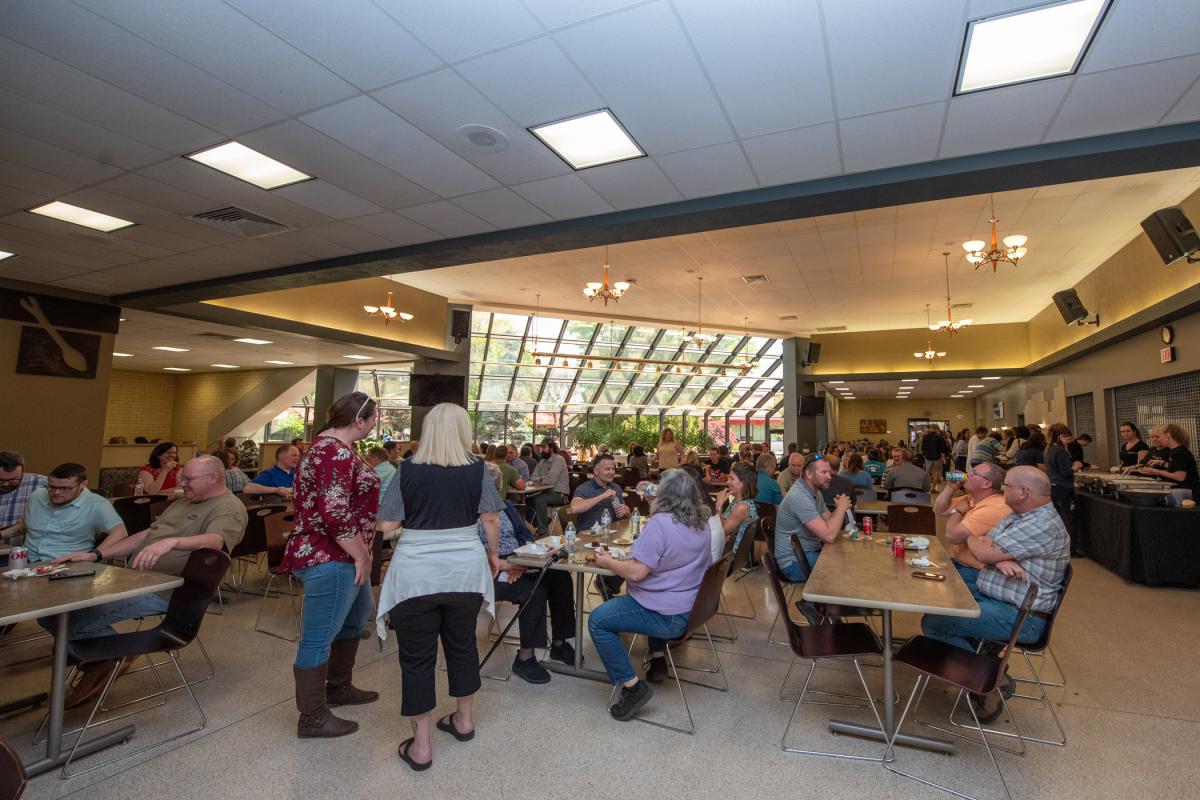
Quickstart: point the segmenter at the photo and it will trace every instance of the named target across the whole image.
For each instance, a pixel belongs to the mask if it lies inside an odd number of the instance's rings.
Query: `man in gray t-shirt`
[[[632,513],[624,501],[622,487],[614,482],[616,466],[615,460],[611,454],[606,453],[596,456],[593,463],[593,478],[579,485],[576,489],[568,509],[577,515],[577,529],[582,531],[601,521],[604,511],[608,511],[612,520],[627,517]],[[602,595],[607,599],[619,593],[624,580],[618,576],[604,576],[600,582]]]
[[[828,461],[818,455],[809,457],[805,462],[801,477],[793,485],[777,510],[774,556],[785,578],[794,582],[801,582],[805,577],[796,561],[790,542],[791,535],[798,535],[810,565],[814,564],[824,543],[834,541],[841,530],[846,516],[851,506],[850,496],[838,494],[832,512],[826,508],[820,493],[830,485],[833,475]]]

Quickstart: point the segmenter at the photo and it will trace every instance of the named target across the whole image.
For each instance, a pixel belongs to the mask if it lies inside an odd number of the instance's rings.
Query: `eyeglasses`
[[[208,477],[216,478],[217,477],[215,473],[202,473],[201,475],[190,477],[181,474],[178,480],[180,484],[190,484],[201,478]]]
[[[22,477],[2,479],[0,479],[0,485],[9,485],[13,486],[18,485],[23,481],[23,475]]]
[[[69,492],[78,488],[82,485],[79,483],[68,486],[60,486],[48,485],[47,488],[48,492]]]

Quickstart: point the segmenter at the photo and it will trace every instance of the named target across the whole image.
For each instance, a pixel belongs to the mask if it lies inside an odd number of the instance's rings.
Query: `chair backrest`
[[[793,534],[789,537],[792,550],[795,556],[797,566],[802,576],[801,582],[807,582],[811,575],[811,569],[800,538],[798,534]]]
[[[6,741],[0,739],[0,800],[17,800],[23,793],[27,785],[28,781],[21,758]]]
[[[620,474],[620,483],[625,488],[631,488],[635,486],[641,478],[640,471],[635,467],[626,466],[621,469]]]
[[[925,504],[927,505],[931,503],[931,495],[927,492],[922,492],[906,489],[893,489],[890,498],[893,501],[914,504]]]
[[[560,526],[565,530],[567,523],[574,523],[578,527],[577,519],[578,515],[569,511],[569,506],[563,506],[558,508],[557,514]]]
[[[776,518],[778,508],[776,504],[756,501],[756,506],[759,518],[769,518],[773,520]]]
[[[631,512],[635,509],[644,517],[648,516],[650,512],[650,503],[631,489],[627,488],[624,493],[625,504],[630,508]]]
[[[229,555],[214,549],[201,549],[193,552],[186,563],[182,572],[183,584],[172,593],[166,614],[159,628],[177,639],[181,647],[190,643],[198,633],[213,595],[224,576],[231,560]]]
[[[267,551],[266,529],[265,525],[266,519],[273,515],[282,515],[287,511],[286,506],[282,505],[263,506],[247,509],[247,524],[243,537],[230,554],[232,558],[252,555]]]
[[[997,688],[1004,679],[1007,662],[1011,656],[1022,627],[1029,613],[1038,593],[1037,583],[1030,581],[1026,594],[1020,606],[1008,639],[1004,654],[1000,659],[1000,663],[993,685],[986,688],[989,692]]]
[[[731,561],[729,567],[729,573],[747,566],[759,531],[763,523],[762,519],[758,518],[752,526],[748,526],[744,532],[736,551],[731,554]],[[734,536],[730,536],[729,540],[731,544]]]
[[[772,553],[768,551],[763,556],[762,560],[768,576],[768,582],[780,610],[779,614],[783,621],[788,634],[789,643],[793,651],[797,656],[804,657],[803,648],[798,629],[789,612],[786,594],[783,587],[780,569]]]
[[[113,485],[110,491],[111,496],[115,498],[120,497],[130,497],[134,495],[135,488],[135,484],[131,482],[121,482]]]
[[[153,519],[151,511],[151,505],[162,498],[160,496],[152,495],[116,497],[112,502],[114,509],[121,518],[126,527],[127,533],[131,535],[142,532],[149,527]]]
[[[1073,567],[1068,563],[1063,574],[1062,585],[1057,601],[1048,618],[1041,634],[1036,642],[1022,645],[1023,648],[1029,651],[1042,651],[1049,645],[1052,631],[1059,611],[1062,605],[1073,576]]]
[[[263,518],[264,539],[268,568],[278,568],[283,558],[287,539],[295,526],[295,514],[285,511],[285,513],[269,514]],[[376,539],[382,541],[382,535],[377,534]]]
[[[889,504],[888,509],[888,532],[931,535],[936,533],[936,520],[931,506],[916,506],[904,504]]]
[[[729,556],[724,556],[707,568],[702,579],[689,617],[687,629],[681,638],[685,638],[705,625],[718,611],[721,598],[723,584],[726,576],[729,560]]]
[[[877,494],[874,488],[868,488],[860,486],[855,487],[855,494],[857,502],[867,502],[877,500]]]

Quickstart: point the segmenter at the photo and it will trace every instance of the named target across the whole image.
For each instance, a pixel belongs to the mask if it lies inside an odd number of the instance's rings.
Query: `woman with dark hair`
[[[376,509],[379,502],[380,476],[354,451],[354,443],[368,436],[377,422],[377,404],[363,392],[354,392],[335,401],[329,408],[327,425],[320,429],[297,471],[294,488],[295,528],[287,540],[281,569],[292,573],[303,582],[303,624],[294,667],[296,704],[300,714],[297,730],[299,738],[344,736],[358,730],[358,723],[333,716],[328,706],[374,703],[379,693],[354,688],[351,681],[361,632],[373,604],[370,580]]]
[[[1044,452],[1047,444],[1045,435],[1038,431],[1033,431],[1025,440],[1014,456],[1013,463],[1017,466],[1029,466],[1036,467],[1045,473],[1046,469]]]
[[[1018,425],[1013,430],[1013,437],[1012,441],[1008,443],[1005,453],[1006,460],[1011,461],[1015,458],[1017,453],[1031,434],[1030,429],[1023,425]]]
[[[146,494],[156,494],[177,488],[178,475],[181,467],[178,461],[178,450],[176,444],[168,441],[160,443],[154,447],[148,459],[147,465],[142,467],[136,477],[135,482],[143,485]]]
[[[722,526],[726,537],[733,536],[732,551],[736,550],[747,530],[758,518],[757,506],[754,500],[758,492],[757,472],[748,465],[740,462],[733,465],[730,474],[728,486],[717,494],[715,501],[715,512],[722,518]]]
[[[649,460],[640,444],[633,444],[630,450],[630,455],[627,466],[637,469],[640,479],[644,480],[649,478]]]
[[[952,455],[955,470],[964,472],[967,470],[968,444],[970,433],[969,429],[964,428],[958,434],[952,446]]]
[[[1072,430],[1064,423],[1055,423],[1050,426],[1048,433],[1049,444],[1045,456],[1046,473],[1050,480],[1052,501],[1066,527],[1072,543],[1072,554],[1083,555],[1076,543],[1076,535],[1073,529],[1074,469],[1068,447],[1072,440]]]
[[[1127,469],[1137,466],[1143,462],[1149,452],[1149,447],[1141,438],[1138,426],[1134,422],[1126,421],[1120,424],[1119,432],[1123,441],[1119,449],[1120,467]]]
[[[855,452],[846,457],[844,476],[850,479],[857,487],[861,487],[867,489],[873,489],[874,485],[870,475],[865,468],[865,464],[860,453]]]

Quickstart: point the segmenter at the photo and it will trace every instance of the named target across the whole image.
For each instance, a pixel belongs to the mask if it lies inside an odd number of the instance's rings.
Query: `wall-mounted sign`
[[[1004,405],[1002,401],[996,401],[992,407],[993,419],[1003,419],[1004,415]]]
[[[882,434],[887,433],[887,419],[861,419],[859,423],[860,433],[865,434]]]
[[[0,294],[0,320],[10,320],[22,323],[15,372],[20,374],[95,379],[102,338],[97,333],[116,333],[119,320],[119,307],[85,302],[52,296],[1,289]]]
[[[1168,346],[1160,349],[1160,363],[1166,364],[1175,361],[1175,348],[1172,346]]]

